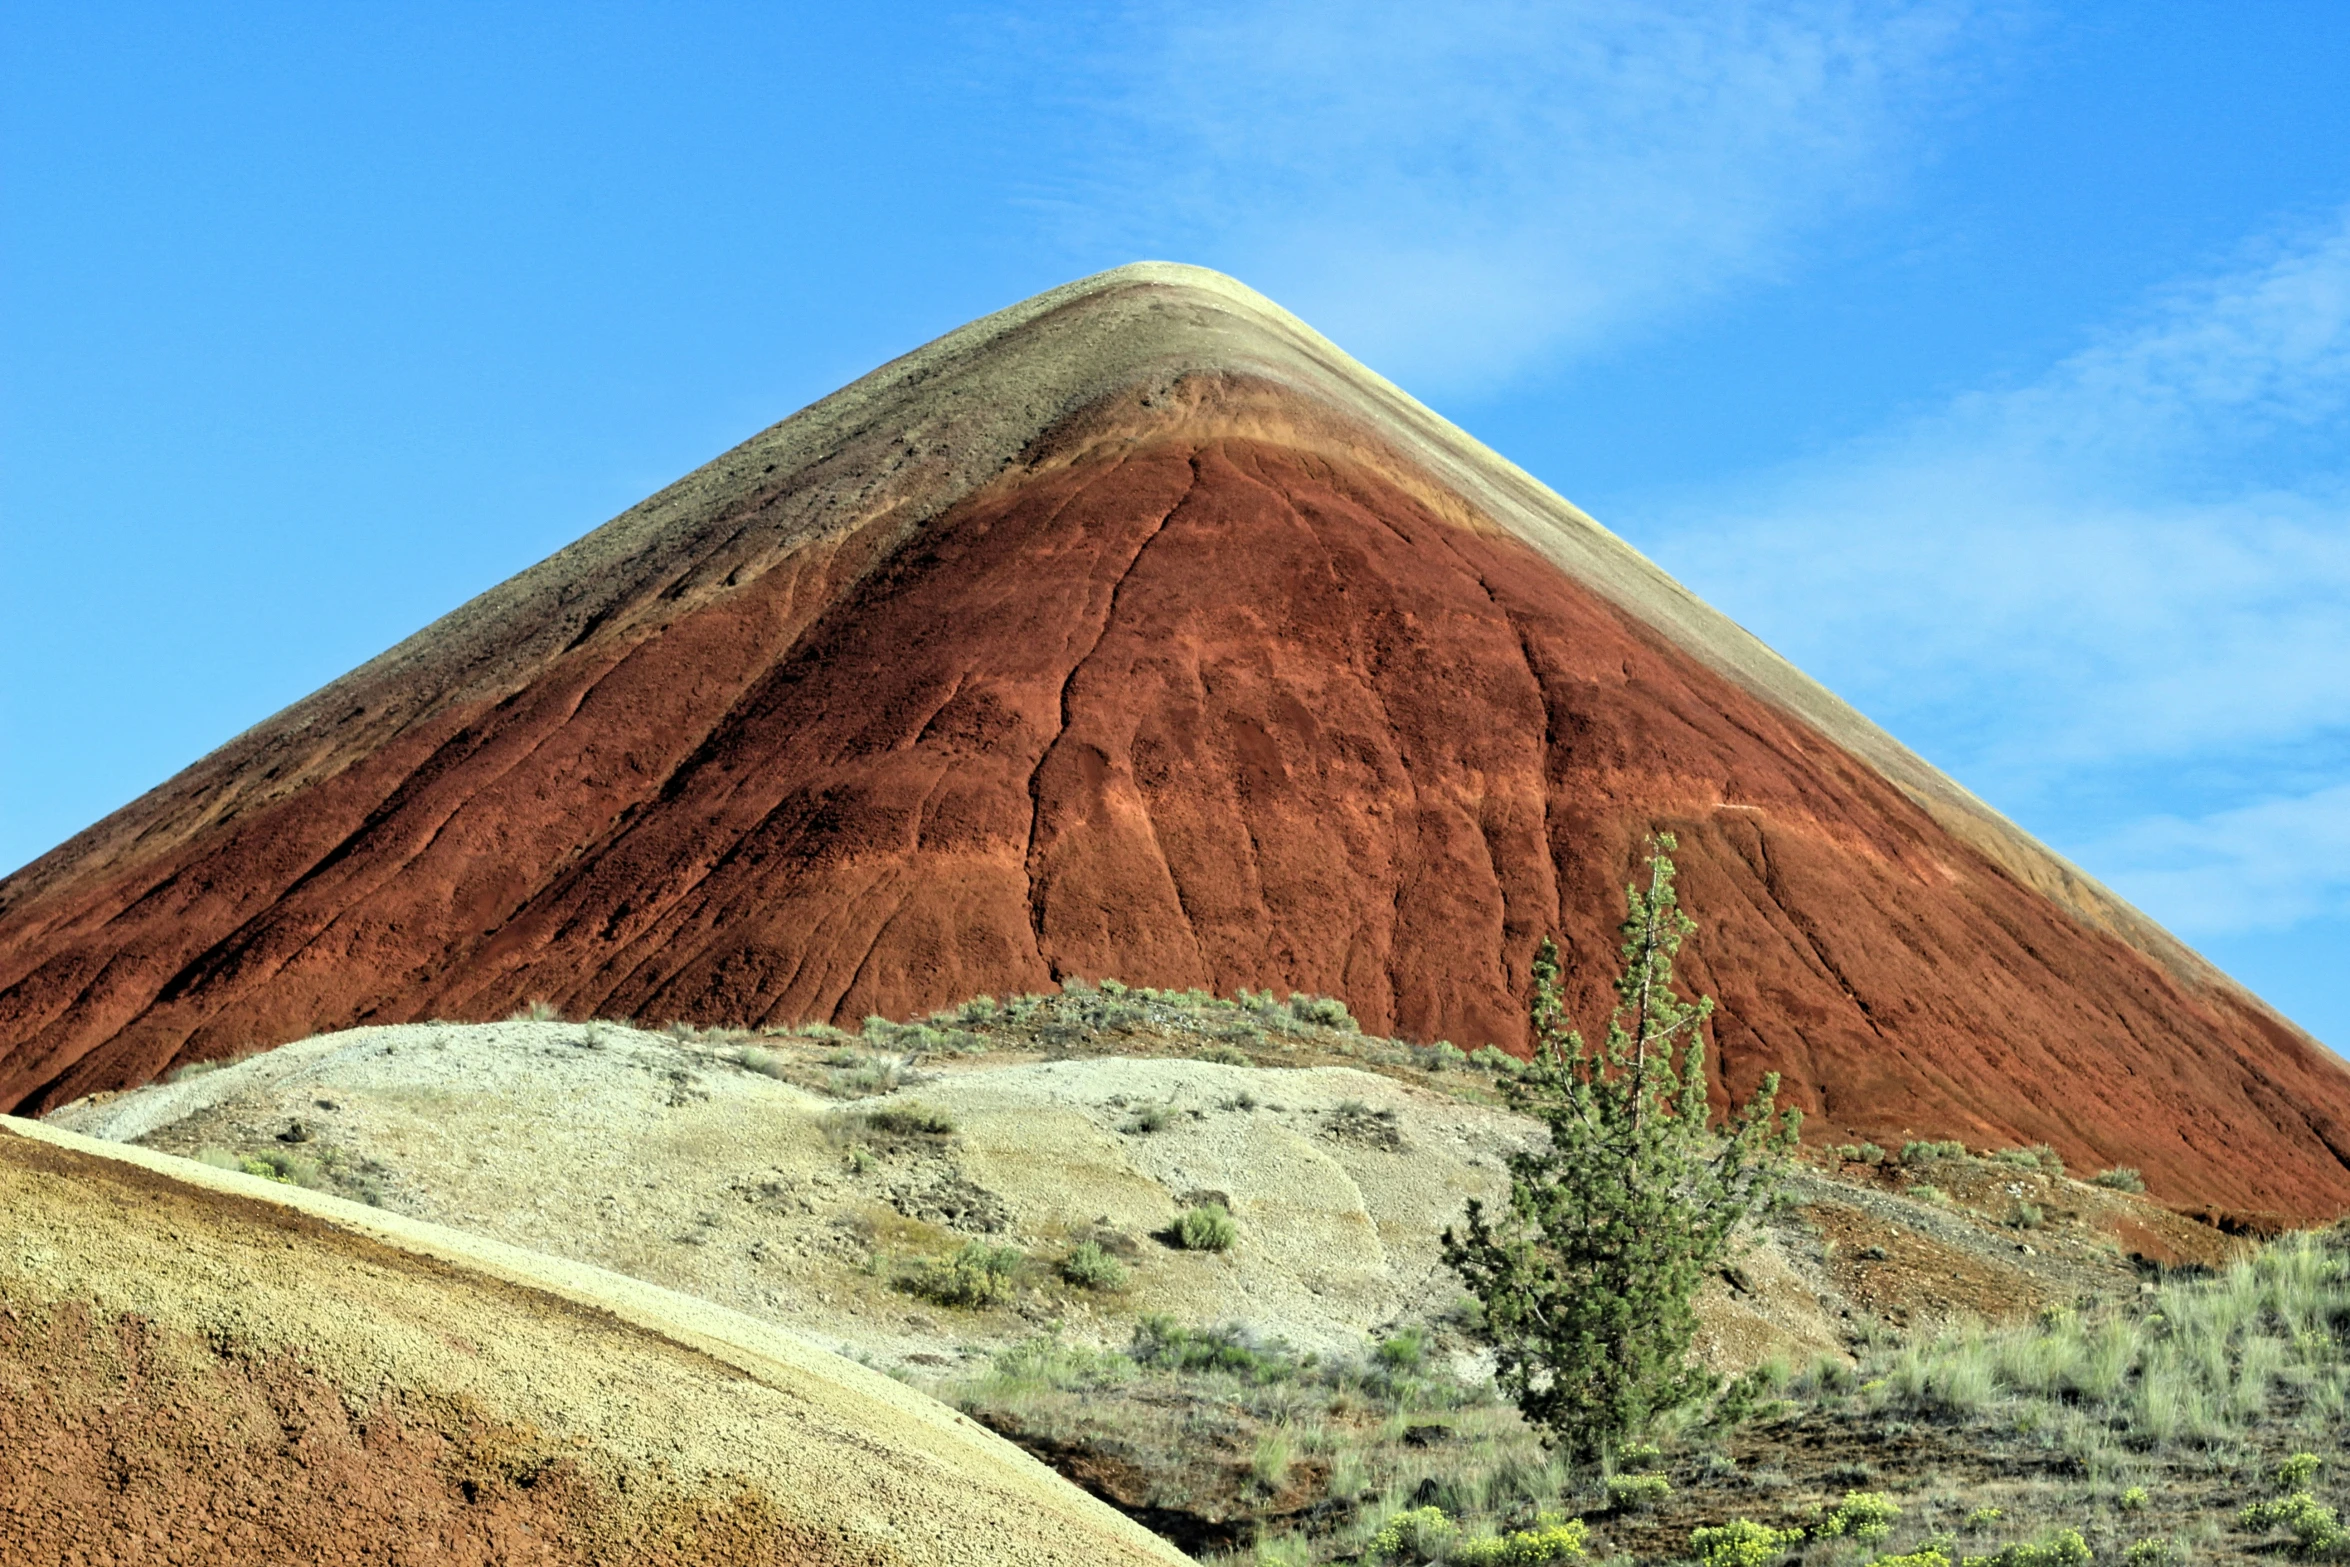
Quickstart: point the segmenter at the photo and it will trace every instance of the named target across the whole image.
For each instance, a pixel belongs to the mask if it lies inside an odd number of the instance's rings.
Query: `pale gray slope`
[[[725,1049],[610,1024],[517,1021],[482,1025],[416,1024],[350,1030],[294,1043],[213,1072],[63,1106],[45,1124],[177,1153],[333,1150],[363,1172],[386,1209],[648,1281],[784,1325],[838,1352],[919,1371],[1028,1337],[1050,1322],[1074,1338],[1123,1347],[1139,1313],[1167,1313],[1186,1323],[1237,1323],[1324,1353],[1362,1354],[1376,1335],[1448,1313],[1462,1289],[1440,1260],[1439,1236],[1471,1199],[1505,1192],[1504,1157],[1537,1133],[1524,1118],[1350,1067],[1271,1069],[1174,1058],[928,1059],[894,1095],[844,1104],[741,1067]],[[942,1308],[896,1286],[921,1261],[973,1239],[1021,1248],[1043,1271],[1088,1237],[1125,1255],[1129,1287],[1105,1295],[1058,1287],[1046,1272],[1006,1310]],[[1803,1360],[1840,1349],[1816,1293],[1769,1244],[1748,1261],[1757,1293],[1709,1302],[1709,1334],[1749,1351]],[[1238,1241],[1226,1254],[1188,1253],[1153,1238],[1196,1198],[1211,1193],[1237,1217]],[[887,1139],[859,1126],[864,1112],[912,1102],[949,1113],[953,1136]],[[278,1141],[299,1121],[304,1142]]]

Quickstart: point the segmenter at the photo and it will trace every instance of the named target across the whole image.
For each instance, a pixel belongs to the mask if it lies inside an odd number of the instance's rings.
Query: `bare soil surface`
[[[1471,1197],[1495,1198],[1507,1185],[1502,1160],[1538,1130],[1501,1107],[1488,1074],[1391,1064],[1392,1044],[1321,1027],[1248,1037],[1219,1016],[1135,1002],[1136,1024],[1105,1032],[1036,1024],[958,1028],[954,1037],[1003,1047],[962,1054],[836,1037],[659,1034],[606,1023],[407,1025],[322,1036],[218,1070],[60,1109],[51,1124],[176,1153],[307,1158],[315,1184],[383,1207],[681,1289],[895,1365],[977,1355],[1048,1323],[1093,1342],[1119,1342],[1138,1313],[1242,1325],[1314,1350],[1349,1351],[1396,1325],[1438,1320],[1460,1297],[1437,1243]],[[2221,1262],[2239,1242],[2150,1201],[2017,1163],[1962,1157],[1912,1165],[1824,1162],[1800,1177],[1762,1245],[1709,1290],[1705,1354],[1724,1369],[1839,1353],[1861,1325],[2013,1318],[2137,1290],[2140,1263]],[[987,1309],[942,1308],[905,1287],[921,1265],[976,1240],[1024,1252],[1017,1290]],[[1205,1201],[1229,1209],[1239,1238],[1226,1254],[1185,1252],[1163,1237],[1180,1213]],[[1107,1292],[1070,1285],[1053,1268],[1088,1239],[1120,1258],[1128,1280]],[[909,1133],[874,1123],[907,1108],[940,1111],[953,1130]],[[1056,1060],[1020,1046],[1054,1033]]]
[[[1274,1070],[1177,1058],[1021,1059],[1008,1053],[895,1065],[896,1091],[847,1101],[813,1092],[728,1059],[738,1049],[604,1024],[516,1023],[368,1029],[304,1042],[207,1074],[61,1110],[51,1123],[190,1156],[215,1148],[243,1156],[298,1149],[322,1164],[321,1183],[374,1196],[385,1208],[621,1271],[779,1321],[853,1352],[894,1362],[974,1352],[1056,1320],[1100,1338],[1122,1338],[1137,1311],[1164,1311],[1192,1321],[1246,1321],[1309,1345],[1354,1347],[1379,1324],[1441,1312],[1458,1295],[1436,1259],[1437,1236],[1469,1197],[1499,1190],[1502,1156],[1527,1130],[1503,1111],[1347,1065]],[[913,1268],[973,1240],[1020,1247],[1032,1257],[1017,1295],[988,1311],[944,1308],[898,1286]],[[1185,1252],[1158,1238],[1183,1211],[1204,1201],[1225,1204],[1238,1222],[1238,1242],[1225,1254]],[[1121,1257],[1130,1279],[1120,1291],[1088,1292],[1056,1279],[1050,1265],[1088,1238]],[[945,1113],[952,1133],[895,1132],[867,1118],[911,1106]],[[838,1045],[761,1040],[821,1081]]]

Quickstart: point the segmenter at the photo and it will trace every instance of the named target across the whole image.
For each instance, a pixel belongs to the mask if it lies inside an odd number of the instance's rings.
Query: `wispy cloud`
[[[1640,531],[1690,584],[1969,782],[2070,834],[2084,861],[2182,928],[2210,931],[2339,907],[2350,890],[2350,792],[2333,786],[2350,754],[2350,311],[2350,212],[2219,275],[2181,285],[2028,385],[1966,396],[1938,415],[1729,493],[1675,497]]]
[[[2116,866],[2115,880],[2125,894],[2146,907],[2170,910],[2173,927],[2187,936],[2284,929],[2311,918],[2350,918],[2350,782],[2296,797],[2266,800],[2189,819],[2160,815],[2133,822],[2108,836],[2083,842],[2078,851]]]
[[[1988,30],[1989,5],[1961,0],[1790,0],[1768,5],[1702,0],[1568,0],[1431,5],[1276,3],[1147,5],[1130,12],[1100,80],[1110,129],[1096,183],[1074,193],[1065,215],[1089,237],[1217,263],[1279,298],[1375,364],[1423,388],[1477,386],[1600,340],[1779,264],[1794,236],[1837,208],[1877,189],[1902,162],[1914,121],[1949,101],[1954,57]]]

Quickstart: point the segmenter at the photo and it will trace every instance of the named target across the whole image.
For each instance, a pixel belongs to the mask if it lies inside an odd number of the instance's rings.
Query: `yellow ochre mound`
[[[0,1125],[0,1475],[0,1559],[15,1565],[71,1561],[476,1563],[1141,1564],[1183,1560],[1163,1543],[946,1407],[769,1325],[630,1279],[257,1179],[6,1118]]]

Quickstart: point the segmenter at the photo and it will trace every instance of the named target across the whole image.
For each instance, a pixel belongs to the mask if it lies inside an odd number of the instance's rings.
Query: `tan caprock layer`
[[[331,776],[427,713],[458,703],[494,700],[522,686],[551,656],[594,640],[636,638],[730,592],[809,544],[866,535],[872,559],[1021,460],[1034,466],[1062,423],[1121,393],[1168,391],[1186,374],[1236,376],[1303,393],[1331,416],[1318,430],[1234,428],[1233,435],[1276,434],[1291,446],[1331,448],[1416,492],[1441,514],[1513,535],[1695,657],[1863,758],[1955,834],[2017,877],[2196,987],[2217,987],[2266,1014],[2267,1009],[2143,915],[1989,808],[1554,492],[1397,388],[1256,291],[1209,269],[1146,261],[1081,279],[964,326],[793,415],[252,730],[0,885],[0,918],[66,878],[93,880],[176,846],[207,825]],[[1167,397],[1166,421],[1201,436],[1200,408]]]
[[[0,1129],[0,1561],[569,1563],[1170,1564],[1181,1555],[966,1419],[883,1377],[734,1312],[626,1278],[322,1196],[8,1118]]]

